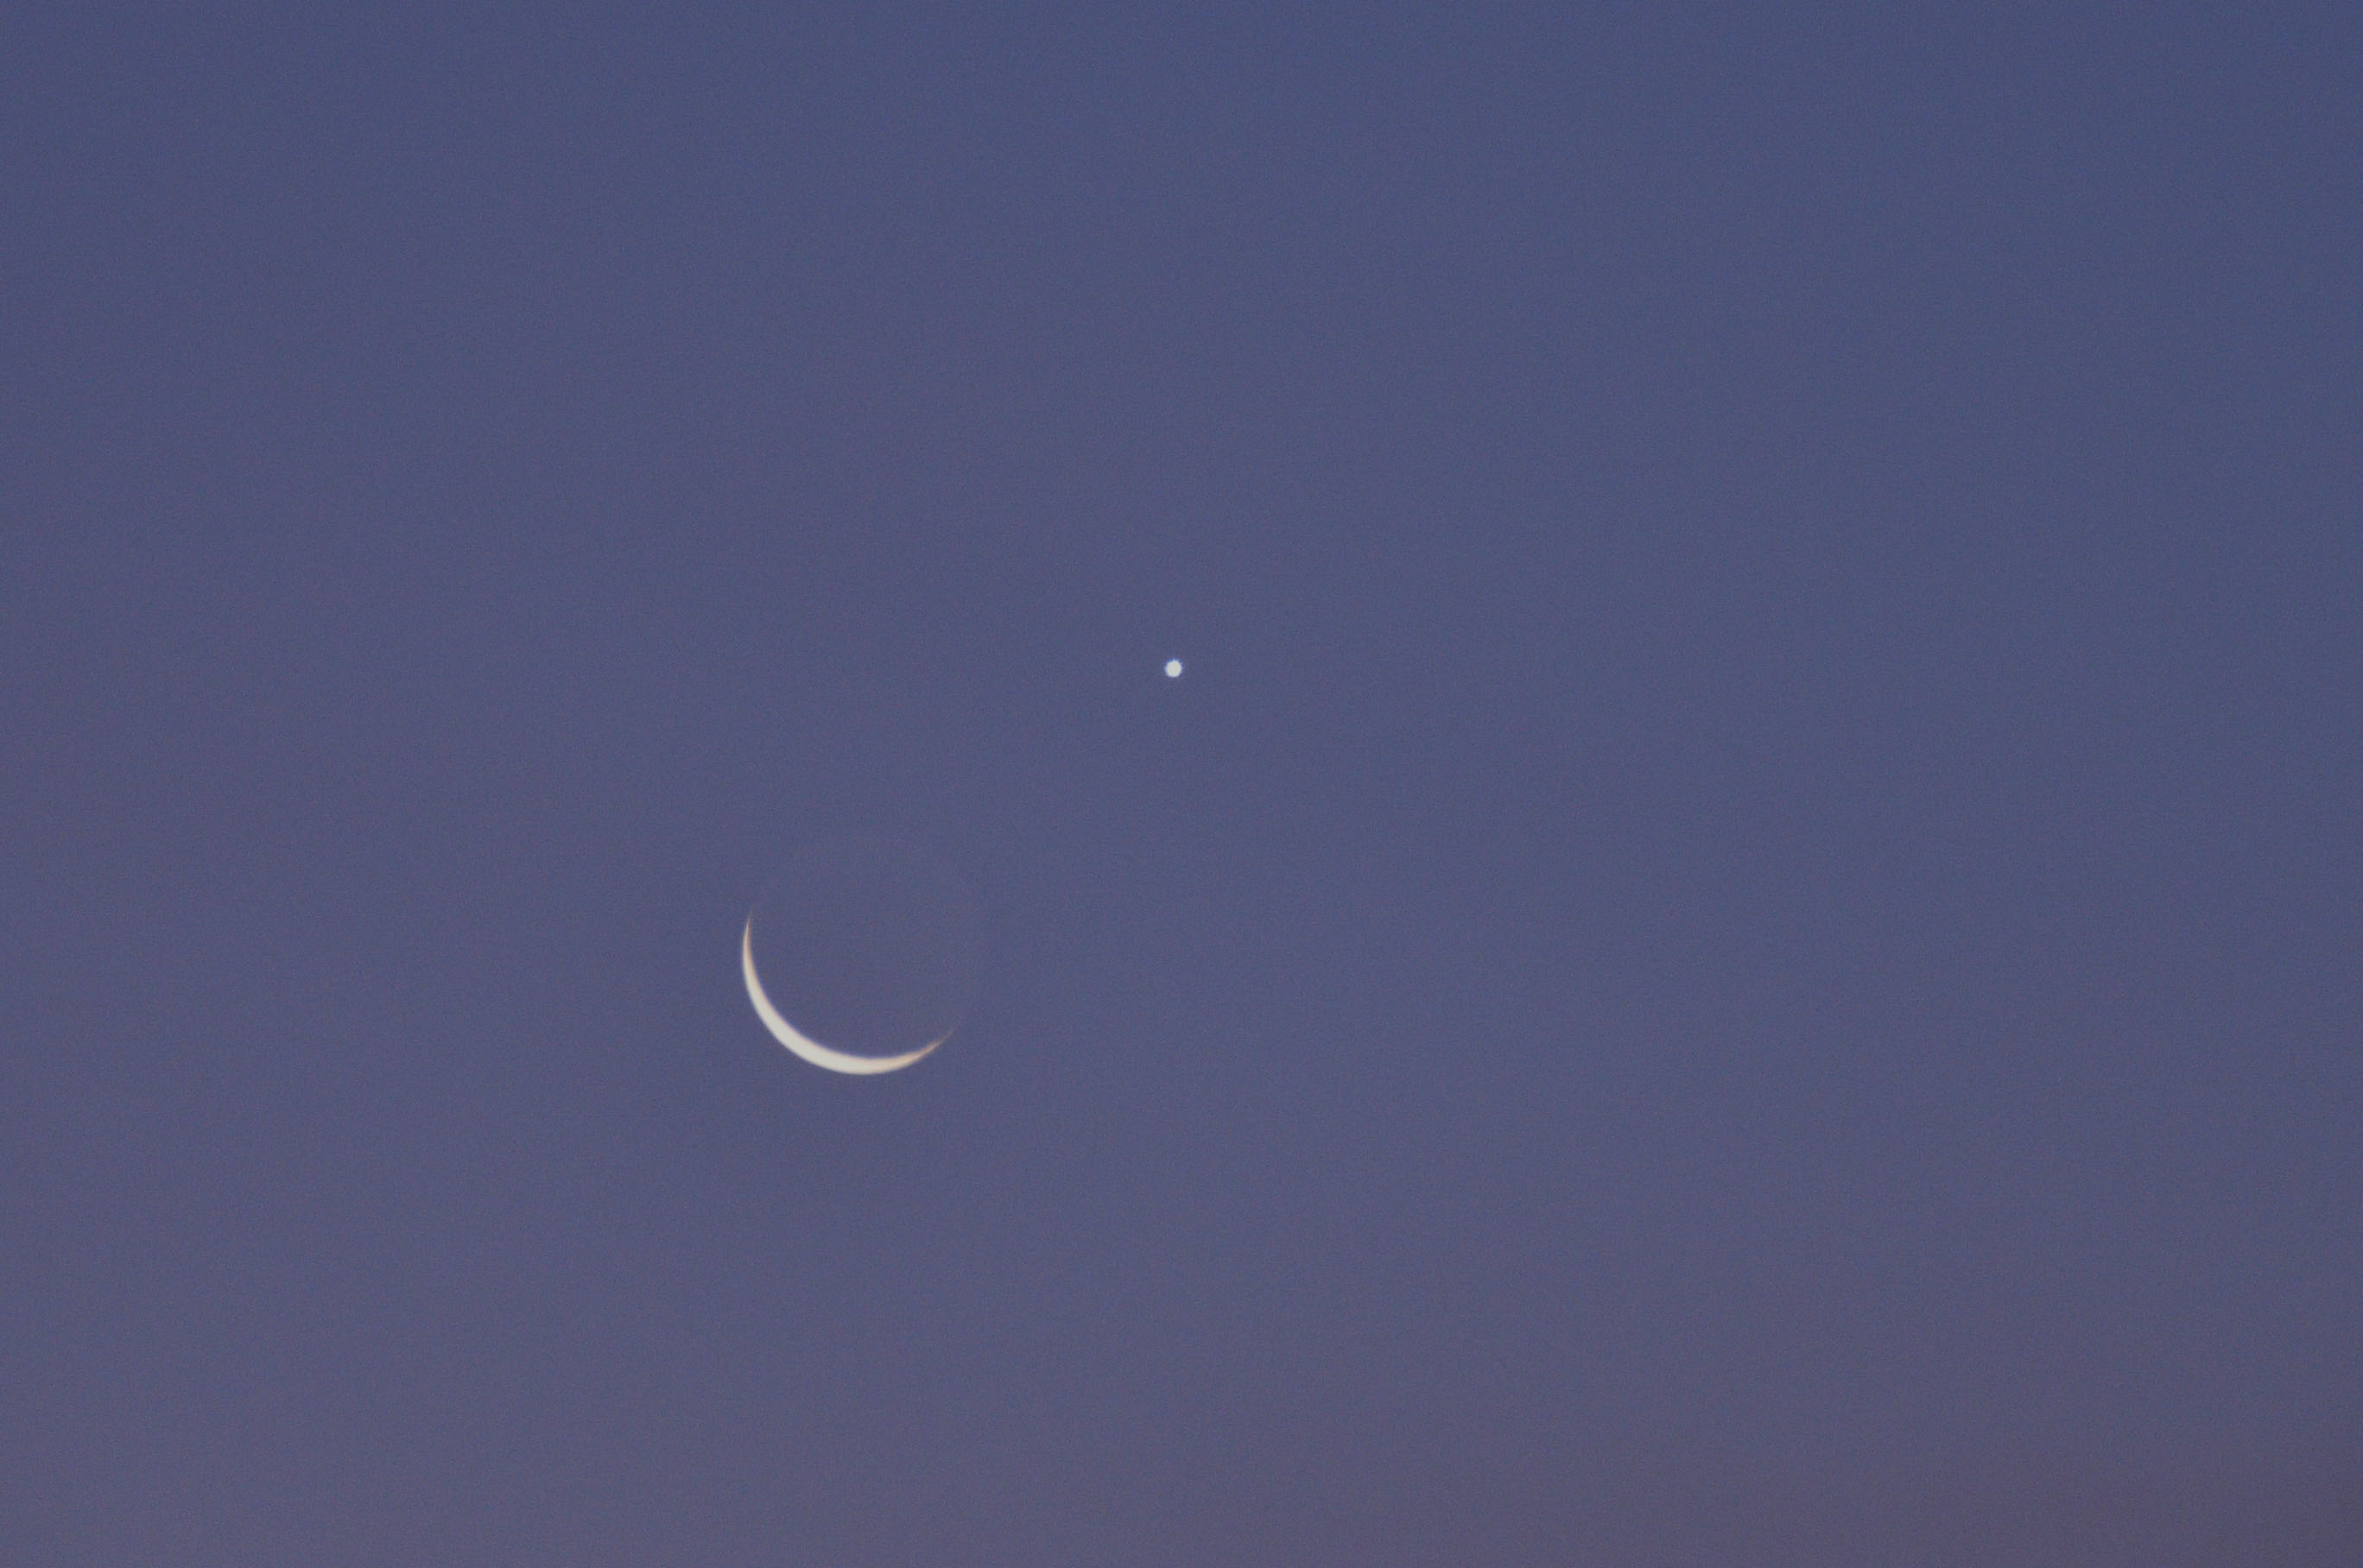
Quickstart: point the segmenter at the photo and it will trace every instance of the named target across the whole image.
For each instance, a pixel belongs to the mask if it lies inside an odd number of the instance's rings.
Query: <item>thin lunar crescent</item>
[[[873,1075],[894,1071],[915,1063],[940,1045],[949,1033],[916,1050],[898,1055],[880,1057],[856,1055],[828,1048],[802,1034],[770,1002],[761,987],[751,952],[751,917],[742,935],[742,966],[748,995],[759,1017],[780,1043],[808,1063],[831,1071],[857,1075]]]

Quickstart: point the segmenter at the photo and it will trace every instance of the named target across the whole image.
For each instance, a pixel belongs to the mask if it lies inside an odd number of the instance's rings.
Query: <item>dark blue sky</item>
[[[2353,1564],[2363,1547],[2363,15],[2347,6],[506,7],[18,6],[0,38],[0,1560],[34,1565],[752,1564]],[[932,843],[977,889],[988,952],[969,1025],[910,1072],[837,1079],[771,1043],[738,988],[739,923],[798,845],[879,832]]]

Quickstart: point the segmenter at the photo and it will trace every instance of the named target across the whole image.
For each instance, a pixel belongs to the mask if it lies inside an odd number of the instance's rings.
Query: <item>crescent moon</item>
[[[908,1054],[882,1057],[858,1055],[833,1050],[804,1035],[772,1006],[761,988],[751,949],[751,916],[742,935],[742,967],[747,990],[754,1010],[774,1038],[793,1054],[812,1065],[835,1072],[856,1075],[876,1075],[893,1071],[911,1066],[931,1053],[949,1036],[949,1032]]]

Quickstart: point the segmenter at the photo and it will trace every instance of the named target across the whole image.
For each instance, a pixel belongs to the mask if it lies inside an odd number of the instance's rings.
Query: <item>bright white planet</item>
[[[1170,658],[1165,663],[1164,671],[1169,679],[1178,679],[1182,675],[1184,668],[1182,660],[1177,658]]]

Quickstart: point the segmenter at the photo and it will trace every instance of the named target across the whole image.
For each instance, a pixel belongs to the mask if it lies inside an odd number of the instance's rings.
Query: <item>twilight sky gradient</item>
[[[2363,1544],[2363,11],[2352,6],[17,6],[0,32],[0,1560],[31,1568],[839,1565],[2337,1565]],[[976,888],[988,946],[969,1026],[908,1073],[835,1079],[772,1044],[739,989],[740,922],[798,845],[866,832],[926,840]]]

